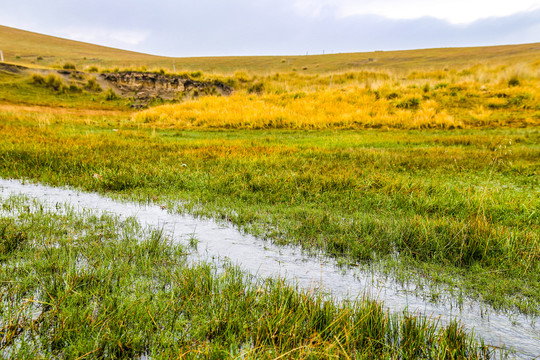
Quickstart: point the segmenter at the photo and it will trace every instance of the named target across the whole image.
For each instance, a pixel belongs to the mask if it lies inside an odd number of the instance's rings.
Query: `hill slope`
[[[5,61],[40,66],[61,65],[66,62],[74,62],[80,69],[94,64],[100,67],[134,67],[145,66],[149,69],[163,68],[172,71],[174,61],[177,70],[201,70],[207,72],[230,73],[240,70],[259,72],[290,71],[299,71],[311,73],[321,73],[350,70],[370,69],[383,67],[399,70],[409,70],[413,68],[435,68],[471,66],[479,63],[540,62],[540,43],[516,45],[460,48],[448,48],[396,51],[384,51],[303,56],[261,56],[173,58],[157,56],[122,50],[54,37],[3,26],[0,26],[0,48],[4,53]]]
[[[5,61],[27,64],[46,65],[51,65],[56,63],[73,62],[79,65],[87,64],[108,65],[135,64],[140,65],[159,61],[160,57],[81,42],[36,33],[3,26],[0,26],[0,50],[3,50]],[[38,60],[39,57],[43,58]]]

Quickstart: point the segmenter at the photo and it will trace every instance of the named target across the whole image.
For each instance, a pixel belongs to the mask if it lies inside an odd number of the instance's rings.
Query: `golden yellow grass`
[[[355,129],[370,128],[425,129],[431,128],[444,129],[479,127],[511,126],[515,127],[540,125],[540,81],[537,69],[524,63],[511,66],[477,67],[463,70],[431,71],[414,70],[405,77],[391,70],[375,71],[345,72],[332,75],[303,75],[289,73],[260,76],[237,73],[230,79],[235,85],[235,93],[228,97],[214,96],[189,99],[173,105],[165,105],[145,110],[134,115],[131,120],[139,126],[184,129]]]
[[[387,99],[379,99],[363,90],[353,89],[330,90],[310,93],[256,95],[236,94],[229,97],[210,96],[187,101],[180,104],[160,106],[137,113],[132,119],[138,123],[164,128],[176,128],[180,129],[199,128],[207,129],[218,128],[266,129],[271,128],[304,129],[316,129],[339,128],[347,129],[371,127],[372,128],[383,127],[413,129],[426,128],[449,128],[462,127],[461,123],[457,121],[433,101],[426,101],[415,111],[396,109]]]

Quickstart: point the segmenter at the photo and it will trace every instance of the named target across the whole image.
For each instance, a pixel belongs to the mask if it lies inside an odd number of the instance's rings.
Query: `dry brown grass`
[[[407,72],[411,70],[442,71],[446,68],[465,68],[480,64],[532,62],[540,62],[540,45],[532,44],[460,48],[447,48],[395,51],[383,51],[303,56],[241,56],[174,58],[176,69],[192,71],[201,70],[208,73],[232,74],[239,70],[260,74],[295,71],[312,74],[346,71],[350,70],[355,71],[372,68],[377,69],[393,69]],[[74,63],[79,70],[93,66],[104,67],[136,68],[144,66],[149,70],[162,68],[169,71],[173,70],[173,58],[137,53],[39,34],[3,26],[0,26],[0,42],[6,61],[39,66],[63,65],[67,62]]]
[[[63,115],[90,116],[128,116],[132,112],[117,110],[101,110],[89,109],[67,108],[63,107],[41,106],[20,105],[8,104],[0,104],[0,112],[32,113]]]

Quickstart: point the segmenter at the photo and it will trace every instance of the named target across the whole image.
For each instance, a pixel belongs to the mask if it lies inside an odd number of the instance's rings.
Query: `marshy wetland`
[[[540,308],[540,100],[540,60],[523,56],[518,64],[501,55],[484,62],[417,63],[371,67],[334,69],[320,57],[321,70],[240,68],[172,74],[168,69],[154,69],[161,76],[180,76],[208,84],[217,83],[233,88],[231,95],[196,88],[169,100],[151,98],[146,109],[133,109],[136,100],[98,83],[98,74],[123,71],[74,62],[75,75],[56,74],[56,68],[0,70],[0,219],[2,303],[0,345],[2,356],[16,358],[184,357],[195,358],[468,358],[513,357],[530,359],[540,355],[540,332],[537,327]],[[276,68],[285,66],[278,58]]]
[[[488,345],[484,357],[488,354],[498,357],[510,353],[519,357],[534,357],[540,345],[534,320],[521,315],[508,316],[505,312],[498,312],[468,298],[436,297],[440,301],[434,301],[432,292],[418,292],[418,283],[399,283],[376,269],[346,270],[327,257],[304,255],[300,248],[278,246],[266,243],[226,225],[185,215],[174,214],[157,205],[142,205],[117,201],[92,193],[83,193],[70,190],[22,183],[18,181],[0,181],[4,213],[13,215],[8,219],[26,222],[29,218],[49,215],[53,213],[67,217],[114,219],[118,222],[132,222],[132,226],[154,231],[148,233],[166,238],[169,244],[184,249],[181,256],[183,263],[193,265],[203,263],[212,268],[216,275],[223,276],[236,264],[235,270],[247,274],[260,293],[261,289],[258,279],[277,279],[282,286],[293,286],[311,296],[315,294],[327,301],[332,301],[345,307],[362,303],[365,307],[367,298],[384,302],[384,308],[395,314],[430,317],[431,325],[450,326],[457,320],[464,326],[463,332],[474,330],[474,334]],[[448,356],[439,350],[420,352],[410,351],[410,356],[444,357]],[[408,351],[403,349],[385,354],[392,357],[405,355]],[[513,345],[503,351],[502,339]],[[376,356],[384,353],[366,352],[366,356]],[[474,354],[469,349],[460,355]],[[136,232],[133,237],[145,237]],[[393,342],[403,341],[398,336]],[[352,353],[363,354],[349,348]],[[418,343],[415,348],[427,345]],[[321,357],[324,351],[316,355]]]

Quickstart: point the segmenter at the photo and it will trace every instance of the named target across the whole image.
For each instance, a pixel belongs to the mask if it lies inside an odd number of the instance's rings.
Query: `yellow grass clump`
[[[180,129],[197,128],[210,129],[214,128],[233,129],[271,129],[275,128],[292,129],[327,129],[388,128],[416,129],[427,128],[450,128],[461,127],[462,124],[440,108],[435,101],[420,101],[412,108],[408,109],[396,107],[392,102],[384,98],[379,98],[371,92],[364,89],[346,89],[328,90],[310,93],[267,94],[259,96],[240,93],[227,97],[211,96],[186,101],[180,104],[158,106],[135,114],[132,119],[139,124],[167,128],[176,128]]]

